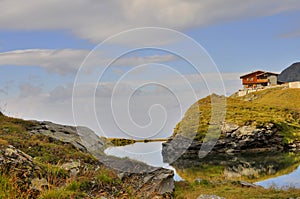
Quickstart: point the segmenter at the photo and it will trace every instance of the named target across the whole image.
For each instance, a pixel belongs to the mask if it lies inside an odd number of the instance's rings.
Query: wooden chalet
[[[278,74],[275,73],[262,71],[258,70],[259,71],[252,72],[239,77],[242,79],[242,83],[245,89],[246,88],[261,88],[267,86],[271,86],[276,85],[278,84],[277,80]]]

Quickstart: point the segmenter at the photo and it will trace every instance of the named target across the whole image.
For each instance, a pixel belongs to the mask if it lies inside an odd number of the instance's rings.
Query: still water
[[[153,166],[166,168],[173,170],[175,174],[174,179],[178,181],[181,180],[185,180],[191,182],[198,178],[203,179],[218,180],[222,179],[226,180],[242,180],[250,182],[266,187],[274,186],[272,187],[283,188],[292,186],[300,189],[300,154],[290,153],[268,153],[251,155],[247,154],[235,156],[223,155],[208,156],[203,159],[199,159],[197,155],[181,158],[169,164],[163,161],[164,158],[161,153],[162,147],[162,142],[158,142],[138,143],[140,142],[129,145],[116,147],[111,147],[105,150],[105,154],[120,157],[126,157],[146,163]]]
[[[182,180],[182,179],[176,172],[175,168],[168,164],[163,162],[163,158],[161,153],[162,147],[162,142],[150,142],[146,143],[140,142],[138,142],[133,144],[124,146],[114,147],[107,148],[105,151],[106,154],[123,158],[124,157],[128,157],[131,159],[137,160],[145,163],[152,166],[158,167],[162,167],[168,169],[170,169],[174,171],[174,179],[178,181]]]

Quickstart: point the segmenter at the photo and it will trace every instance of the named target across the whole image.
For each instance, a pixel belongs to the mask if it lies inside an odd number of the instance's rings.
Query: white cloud
[[[79,85],[75,93],[75,114],[80,118],[76,121],[78,125],[85,125],[100,133],[97,121],[100,123],[107,136],[127,136],[121,133],[114,122],[116,117],[120,119],[120,124],[125,128],[130,129],[130,124],[127,120],[123,122],[127,117],[127,111],[121,111],[121,108],[129,108],[133,120],[140,125],[145,125],[153,121],[149,118],[160,119],[158,121],[165,117],[162,111],[158,106],[157,109],[151,109],[152,105],[161,104],[167,111],[167,122],[163,132],[156,137],[169,136],[176,124],[190,105],[196,101],[195,97],[188,87],[181,88],[182,84],[178,77],[167,76],[159,82],[168,87],[163,87],[156,83],[156,90],[139,87],[135,85],[144,85],[145,80],[127,81],[123,81],[118,85],[114,82],[101,82],[94,93],[96,84]],[[10,111],[10,115],[17,115],[22,118],[29,119],[48,120],[65,124],[75,124],[73,120],[72,105],[72,85],[62,85],[55,88],[51,91],[47,93],[38,86],[26,83],[20,85],[23,94],[13,99],[8,99],[4,102],[7,106],[1,105]],[[193,74],[190,74],[181,76],[188,80],[194,88],[198,98],[204,97],[209,94],[201,76]],[[232,92],[237,90],[240,86],[239,73],[223,73],[225,87],[227,92]],[[117,94],[115,98],[114,105],[117,112],[114,116],[111,112],[111,96],[116,85],[118,87]],[[209,79],[208,83],[213,82],[218,74],[203,74],[203,76]],[[212,85],[215,92],[222,88]],[[94,120],[94,113],[96,113],[99,121]],[[153,133],[156,125],[148,130]],[[140,91],[131,95],[137,89]],[[142,132],[134,130],[129,131],[136,132]],[[130,101],[127,100],[130,96]]]
[[[138,56],[131,57],[127,57],[118,59],[113,65],[124,66],[136,66],[149,63],[161,63],[174,61],[180,58],[175,56],[175,55],[170,54],[166,54],[168,55],[153,55],[142,57],[136,57]]]
[[[36,66],[44,68],[48,71],[53,73],[57,73],[63,75],[74,73],[76,72],[80,64],[86,55],[87,55],[88,51],[84,50],[79,50],[65,49],[61,50],[43,49],[28,49],[26,50],[19,50],[0,53],[0,65],[4,65],[27,66]]]
[[[52,73],[56,73],[62,75],[75,74],[86,56],[90,52],[87,50],[63,49],[62,50],[44,49],[28,49],[24,50],[19,50],[11,51],[0,53],[0,65],[29,66],[34,66],[41,67]],[[149,55],[151,56],[137,57],[139,56],[131,57],[126,57],[118,59],[112,66],[134,66],[142,64],[151,63],[160,63],[173,61],[177,59],[177,57],[173,55]],[[98,51],[96,53],[92,58],[94,60],[89,60],[89,63],[98,66],[102,66],[106,63],[108,63],[109,57],[106,57]]]
[[[73,85],[70,84],[66,86],[59,85],[61,86],[58,86],[52,90],[49,94],[49,100],[53,102],[54,101],[63,101],[67,99],[70,99],[72,96]]]
[[[42,93],[42,88],[38,86],[33,85],[29,83],[24,83],[20,85],[19,84],[20,93],[19,97],[21,98],[28,97],[36,96]]]
[[[67,30],[82,38],[97,42],[101,41],[111,35],[130,28],[149,26],[157,26],[177,29],[182,30],[193,27],[207,25],[246,18],[270,15],[276,14],[292,10],[299,10],[300,6],[300,1],[296,0],[290,0],[286,1],[278,0],[253,0],[249,1],[231,0],[164,0],[165,1],[155,0],[151,1],[145,0],[133,0],[121,1],[113,0],[109,1],[73,0],[45,0],[41,1],[31,0],[27,0],[25,4],[22,0],[2,0],[0,3],[1,10],[0,17],[0,25],[1,29],[27,30],[56,29]]]

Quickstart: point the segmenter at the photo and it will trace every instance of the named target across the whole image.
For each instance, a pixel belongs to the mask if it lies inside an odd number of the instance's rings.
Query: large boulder
[[[28,129],[31,134],[42,134],[63,142],[72,144],[75,147],[81,150],[81,151],[93,153],[98,153],[103,154],[103,152],[105,148],[105,144],[107,141],[105,138],[97,136],[92,130],[86,127],[82,127],[78,126],[79,127],[56,124],[48,121],[38,122],[34,121],[36,125],[33,126]]]
[[[283,82],[291,82],[300,81],[300,62],[299,62],[292,64],[292,65],[285,69],[280,73],[278,77],[278,81]]]

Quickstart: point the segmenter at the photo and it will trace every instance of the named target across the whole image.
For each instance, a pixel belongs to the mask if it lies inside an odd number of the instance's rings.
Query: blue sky
[[[223,94],[229,95],[241,88],[239,75],[251,71],[259,69],[278,72],[295,62],[299,61],[300,43],[300,2],[296,0],[280,1],[282,0],[250,1],[228,0],[218,1],[214,0],[192,1],[143,1],[132,0],[125,2],[119,1],[97,2],[77,0],[51,1],[46,0],[41,2],[30,0],[25,4],[17,0],[5,0],[0,2],[0,6],[3,11],[0,16],[0,109],[10,115],[30,119],[49,120],[61,123],[74,124],[72,108],[72,91],[77,71],[90,51],[99,44],[112,36],[133,28],[156,27],[172,29],[187,35],[200,44],[208,53],[222,75],[225,90]],[[117,60],[115,65],[110,68],[104,75],[105,93],[109,90],[111,95],[114,85],[120,78],[133,70],[137,66],[152,63],[167,66],[177,71],[189,80],[194,87],[201,91],[200,97],[210,93],[205,87],[200,77],[198,82],[193,69],[187,62],[174,54],[157,49],[151,50],[147,49],[130,52]],[[124,90],[133,88],[133,82],[139,81],[143,79],[168,79],[168,71],[158,71],[150,67],[141,67],[132,78],[127,80]],[[152,39],[156,46],[166,46],[168,42],[168,37],[160,39],[145,34],[144,39]],[[110,58],[108,45],[106,50],[99,52],[101,60],[94,60],[93,64],[100,65]],[[124,41],[115,42],[111,47],[113,51],[124,46]],[[96,124],[91,124],[87,121],[79,122],[74,122],[97,129]],[[173,127],[183,114],[176,116],[169,125]],[[180,88],[180,83],[170,77],[170,81]],[[139,36],[132,43],[140,41],[143,37]],[[190,51],[191,56],[197,56],[197,52]],[[210,78],[216,78],[215,74],[210,74]],[[158,86],[157,91],[161,92],[162,88]],[[153,90],[153,84],[147,91]],[[183,106],[187,108],[191,101]],[[89,72],[99,76],[95,71]],[[92,77],[86,75],[86,80]],[[92,84],[96,82],[84,82]]]

